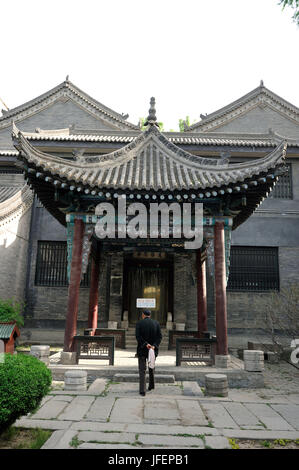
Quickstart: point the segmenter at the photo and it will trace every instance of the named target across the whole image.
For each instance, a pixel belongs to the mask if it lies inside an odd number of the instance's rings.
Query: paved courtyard
[[[15,425],[25,427],[38,427],[55,431],[42,448],[49,449],[138,449],[187,448],[197,449],[212,448],[216,449],[231,448],[229,439],[259,439],[263,440],[280,439],[299,440],[299,372],[294,367],[284,364],[267,364],[265,372],[265,389],[230,389],[228,398],[206,397],[196,382],[177,382],[173,384],[157,384],[155,390],[147,393],[145,397],[139,396],[137,383],[119,383],[100,378],[91,384],[86,392],[63,392],[63,382],[54,382],[52,392],[44,398],[38,412],[19,419]]]

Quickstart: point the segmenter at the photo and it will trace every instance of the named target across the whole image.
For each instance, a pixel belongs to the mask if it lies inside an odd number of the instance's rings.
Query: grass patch
[[[48,439],[49,439],[53,432],[52,430],[43,430],[39,428],[29,429],[19,428],[12,426],[10,428],[0,435],[0,449],[40,449]]]
[[[231,439],[230,437],[229,442],[229,443],[232,449],[240,449],[240,448],[238,444],[235,440],[236,439]]]
[[[71,443],[69,443],[71,447],[77,448],[78,446],[84,442],[85,441],[80,441],[78,438],[78,436],[74,436],[70,442]]]

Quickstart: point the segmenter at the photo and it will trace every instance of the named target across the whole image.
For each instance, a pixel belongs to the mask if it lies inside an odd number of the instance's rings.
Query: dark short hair
[[[151,311],[147,309],[145,309],[141,312],[146,316],[150,316],[151,315]]]

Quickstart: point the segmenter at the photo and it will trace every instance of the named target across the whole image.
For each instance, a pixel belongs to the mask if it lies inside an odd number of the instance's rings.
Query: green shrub
[[[24,321],[22,316],[21,313],[23,306],[23,304],[13,299],[0,299],[0,322],[12,322],[12,321],[16,322],[19,327],[24,325]]]
[[[35,411],[44,396],[49,392],[52,379],[51,373],[44,363],[32,356],[19,354],[17,355],[4,354],[4,360],[0,365],[0,434],[12,424],[20,417]]]

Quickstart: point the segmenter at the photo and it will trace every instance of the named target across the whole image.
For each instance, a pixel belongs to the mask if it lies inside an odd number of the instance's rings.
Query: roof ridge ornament
[[[149,114],[144,124],[144,126],[155,126],[159,128],[159,124],[155,121],[157,121],[155,105],[155,98],[153,97],[151,97],[150,101],[150,105]]]
[[[260,87],[264,87],[264,81],[262,80],[260,80]]]

